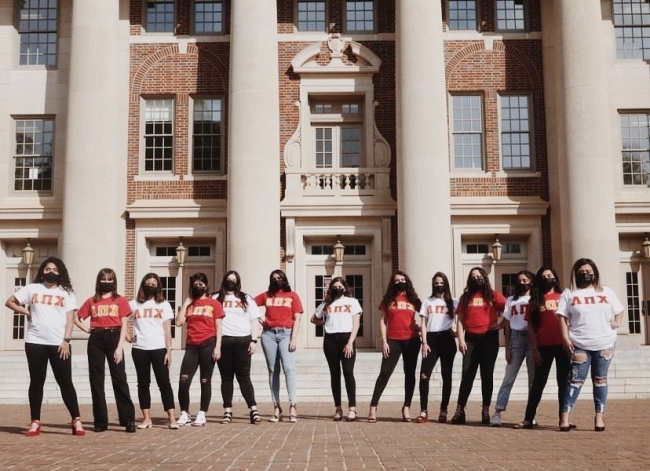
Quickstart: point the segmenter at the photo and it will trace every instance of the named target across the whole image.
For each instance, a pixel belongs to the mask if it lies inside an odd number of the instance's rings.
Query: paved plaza
[[[558,432],[556,404],[550,400],[542,402],[538,416],[540,426],[533,430],[514,430],[511,425],[523,417],[524,402],[513,402],[504,414],[504,424],[499,428],[480,425],[480,405],[472,402],[468,407],[468,425],[402,423],[399,403],[380,403],[378,424],[365,422],[368,404],[360,403],[361,419],[352,423],[332,421],[333,407],[329,402],[299,404],[299,423],[270,423],[266,420],[272,411],[271,404],[259,404],[266,421],[257,426],[248,424],[247,410],[243,404],[236,404],[234,422],[228,426],[219,424],[221,409],[214,406],[208,414],[208,425],[203,428],[187,427],[174,431],[166,428],[160,405],[153,405],[155,428],[128,434],[114,423],[106,433],[92,433],[92,412],[90,404],[81,406],[88,432],[84,438],[71,436],[68,414],[63,405],[45,405],[43,409],[43,434],[30,439],[24,436],[29,416],[28,405],[0,405],[0,448],[3,470],[147,470],[397,470],[434,469],[513,470],[569,469],[574,470],[641,470],[649,468],[650,400],[613,400],[608,404],[605,433],[593,432],[593,406],[590,399],[579,400],[572,418],[579,428],[568,433]],[[116,420],[115,404],[108,406],[112,417]]]

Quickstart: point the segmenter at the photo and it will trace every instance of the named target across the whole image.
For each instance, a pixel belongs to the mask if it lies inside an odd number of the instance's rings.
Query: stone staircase
[[[617,351],[609,372],[609,397],[623,399],[650,398],[650,346]],[[322,350],[298,350],[297,355],[298,387],[298,402],[331,401],[329,372]],[[29,376],[24,352],[18,351],[0,352],[0,404],[28,404]],[[359,351],[355,367],[355,377],[357,381],[357,400],[362,411],[370,400],[381,362],[380,351]],[[85,404],[92,403],[88,378],[87,360],[84,353],[78,353],[73,356],[73,378],[80,403]],[[252,378],[256,393],[256,398],[259,403],[271,402],[264,353],[258,352],[253,357]],[[380,402],[403,402],[403,369],[400,361],[382,397]],[[527,382],[524,364],[511,393],[511,401],[523,401],[527,400]],[[48,367],[48,376],[45,386],[44,403],[61,403],[60,391]],[[437,364],[430,385],[430,409],[437,409],[441,393],[441,380]],[[127,365],[127,372],[132,395],[137,408],[137,380],[129,350],[125,354]],[[505,355],[501,348],[495,370],[493,405],[505,370]],[[451,407],[455,405],[460,379],[462,356],[457,354],[454,367]],[[174,351],[171,371],[172,385],[176,393],[183,351]],[[543,399],[555,400],[557,392],[554,368],[550,374]],[[221,404],[219,388],[220,380],[216,367],[213,379],[213,408]],[[198,374],[191,385],[191,403],[196,404],[200,395]],[[478,374],[469,401],[480,401],[480,375]],[[114,402],[113,393],[107,367],[106,394],[108,402]],[[152,373],[152,399],[156,405],[160,400]],[[589,379],[581,394],[583,398],[591,398],[591,382]],[[417,385],[413,401],[413,411],[419,410],[419,395]],[[244,402],[236,386],[234,402]],[[286,389],[282,378],[281,396],[286,403]],[[347,401],[343,385],[344,407]],[[77,352],[86,350],[76,347]]]

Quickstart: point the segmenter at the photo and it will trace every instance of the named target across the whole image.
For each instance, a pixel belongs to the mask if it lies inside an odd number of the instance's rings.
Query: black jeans
[[[387,340],[390,351],[388,358],[382,358],[380,373],[376,381],[370,407],[376,407],[383,392],[396,366],[400,356],[403,356],[403,367],[405,376],[404,383],[405,392],[404,407],[410,407],[415,387],[415,375],[418,357],[420,350],[420,340],[418,336],[408,340]]]
[[[490,406],[493,389],[493,376],[496,359],[498,355],[499,343],[499,335],[497,329],[483,334],[478,334],[466,333],[465,338],[467,350],[463,357],[462,372],[462,378],[458,398],[458,405],[462,407],[466,406],[473,384],[477,371],[480,367],[481,380],[482,386],[482,405],[485,407]]]
[[[184,357],[181,364],[178,396],[179,404],[181,411],[188,411],[190,402],[190,396],[189,391],[192,380],[197,368],[200,368],[200,379],[201,387],[200,410],[207,412],[210,404],[212,392],[211,381],[215,362],[211,356],[216,345],[216,337],[213,337],[198,345],[193,345],[187,344]]]
[[[250,378],[251,360],[248,350],[251,340],[251,335],[243,337],[222,336],[221,357],[217,362],[221,378],[221,390],[224,408],[231,408],[232,404],[234,385],[234,377],[236,376],[241,392],[249,408],[256,405],[254,389]]]
[[[175,408],[172,386],[171,386],[168,366],[164,363],[166,352],[166,348],[151,350],[132,348],[132,357],[137,375],[138,396],[140,409],[151,409],[151,396],[150,392],[151,374],[152,368],[160,391],[163,405],[165,411]]]
[[[438,359],[440,360],[442,383],[442,395],[440,407],[441,410],[447,410],[450,398],[452,386],[452,375],[454,359],[457,351],[455,339],[452,330],[438,332],[427,332],[427,343],[431,350],[426,357],[422,359],[419,386],[421,411],[427,411],[428,407],[429,385],[432,372]]]
[[[529,392],[525,415],[525,420],[531,423],[535,417],[537,409],[542,397],[542,394],[547,382],[552,364],[555,359],[556,366],[556,378],[558,389],[558,401],[559,407],[558,414],[561,414],[569,376],[571,368],[571,361],[570,357],[564,349],[563,345],[556,345],[552,346],[539,346],[538,349],[542,358],[542,363],[535,366],[535,374],[532,386]]]
[[[334,333],[330,334],[324,333],[323,350],[329,367],[331,379],[331,388],[334,401],[336,407],[341,407],[341,371],[342,369],[348,398],[348,407],[356,407],[356,381],[354,377],[354,368],[356,356],[356,345],[353,346],[354,350],[351,358],[346,358],[343,351],[346,344],[348,343],[351,333]]]
[[[80,415],[76,391],[72,383],[71,362],[71,356],[66,359],[61,359],[58,350],[58,346],[43,345],[30,343],[25,343],[25,349],[30,377],[30,384],[28,394],[30,405],[31,420],[40,420],[41,409],[43,398],[43,391],[46,378],[48,361],[50,363],[55,379],[60,388],[63,401],[73,419],[79,417]]]
[[[124,357],[120,363],[115,363],[114,354],[119,342],[120,328],[113,329],[92,329],[89,338],[87,348],[89,371],[89,376],[93,406],[94,426],[108,426],[108,413],[105,395],[105,364],[108,360],[109,369],[118,413],[119,422],[122,426],[135,421],[135,408],[131,399],[126,374]]]

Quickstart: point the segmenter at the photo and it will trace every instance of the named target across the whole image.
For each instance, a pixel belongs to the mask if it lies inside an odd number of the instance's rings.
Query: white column
[[[104,1],[76,0],[71,3],[73,9],[71,31],[70,74],[64,184],[63,215],[63,234],[59,243],[63,259],[69,269],[77,296],[80,300],[94,293],[96,273],[103,267],[113,268],[118,275],[119,289],[123,290],[125,264],[125,224],[122,218],[126,203],[126,120],[120,120],[120,110],[129,101],[123,84],[128,82],[128,69],[120,67],[119,54],[121,45],[118,27],[119,1]]]
[[[242,277],[244,289],[255,294],[267,288],[269,273],[280,266],[280,204],[279,94],[276,1],[239,0],[232,2],[231,33],[229,122],[227,268],[239,271]]]
[[[609,124],[610,110],[608,106],[607,72],[604,54],[601,4],[600,0],[560,0],[555,3],[556,16],[562,39],[560,47],[561,85],[562,104],[558,103],[559,112],[563,114],[562,144],[559,148],[559,171],[564,174],[565,185],[560,186],[561,222],[563,229],[563,277],[567,285],[570,267],[577,258],[590,257],[598,265],[602,282],[616,288],[619,282],[619,248],[618,235],[615,225],[615,176],[619,173],[613,171],[613,163],[618,157],[612,154]]]
[[[425,0],[398,0],[396,5],[397,29],[397,139],[398,231],[400,267],[411,277],[421,298],[431,293],[431,276],[437,271],[444,271],[452,280],[452,250],[447,113],[444,52],[441,9],[440,2]]]

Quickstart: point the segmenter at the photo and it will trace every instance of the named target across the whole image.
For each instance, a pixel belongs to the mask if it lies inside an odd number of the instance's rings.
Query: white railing
[[[373,196],[383,194],[389,191],[389,168],[363,168],[361,169],[314,169],[310,171],[287,172],[287,196],[304,196],[308,195],[321,196],[339,195],[341,196],[356,195]]]

